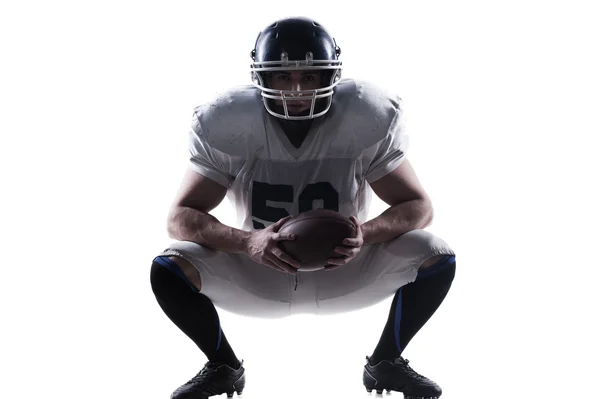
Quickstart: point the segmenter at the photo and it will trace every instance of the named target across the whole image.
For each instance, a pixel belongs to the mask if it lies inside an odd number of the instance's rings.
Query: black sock
[[[163,263],[167,260],[163,257],[154,261],[151,267],[151,284],[153,292],[161,308],[173,323],[190,338],[207,357],[209,361],[222,362],[235,368],[239,368],[239,362],[221,329],[218,313],[209,298],[202,294],[192,291],[191,287],[193,287],[181,272],[176,274],[173,270],[173,264],[180,270],[176,264],[170,260],[171,264],[168,269]]]
[[[416,280],[400,288],[394,297],[387,322],[377,347],[374,352],[370,362],[373,365],[383,360],[392,360],[400,356],[410,341],[432,316],[444,300],[450,288],[455,275],[456,264],[454,256],[447,256],[434,265],[420,272]]]

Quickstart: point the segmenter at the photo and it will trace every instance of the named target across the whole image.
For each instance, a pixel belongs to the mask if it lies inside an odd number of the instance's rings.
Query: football
[[[303,264],[299,271],[315,271],[323,269],[327,264],[327,259],[343,256],[333,250],[337,246],[342,245],[344,238],[354,237],[356,233],[354,225],[350,219],[335,211],[323,209],[317,209],[302,213],[290,219],[280,228],[279,232],[295,234],[296,239],[288,241],[282,241],[278,244],[284,251]]]

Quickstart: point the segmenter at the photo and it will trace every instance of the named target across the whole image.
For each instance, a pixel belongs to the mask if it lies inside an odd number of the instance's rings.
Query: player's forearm
[[[179,207],[174,209],[169,217],[168,226],[168,233],[171,238],[177,240],[195,242],[204,246],[217,250],[234,253],[241,253],[245,251],[247,239],[251,233],[222,224],[217,218],[212,215],[192,208],[184,207]]]
[[[428,226],[431,222],[433,218],[433,209],[430,201],[423,199],[409,201],[390,207],[379,216],[367,222],[362,225],[363,233],[364,245],[374,244],[391,240],[409,231],[417,229],[422,229]]]

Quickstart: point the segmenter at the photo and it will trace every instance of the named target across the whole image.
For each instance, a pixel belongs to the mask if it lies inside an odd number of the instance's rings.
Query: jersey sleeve
[[[188,147],[190,156],[190,166],[195,171],[227,188],[231,185],[235,178],[235,174],[230,156],[214,147],[203,130],[201,124],[198,114],[194,112],[192,123],[189,133],[189,143]]]
[[[394,170],[404,161],[406,152],[409,146],[409,138],[407,133],[404,113],[401,106],[402,102],[399,99],[395,115],[384,138],[378,143],[375,154],[368,168],[366,175],[366,179],[370,183],[378,180]]]

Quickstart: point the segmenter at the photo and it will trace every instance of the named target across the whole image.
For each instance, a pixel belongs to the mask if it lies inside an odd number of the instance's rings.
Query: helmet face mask
[[[341,51],[331,36],[317,23],[305,18],[289,18],[274,23],[261,32],[258,37],[255,48],[250,54],[254,61],[251,66],[251,76],[253,85],[260,89],[265,108],[272,115],[281,119],[294,120],[314,119],[327,113],[331,105],[334,89],[341,77],[341,61],[337,60]],[[311,72],[319,72],[320,78],[317,86],[312,82],[298,82],[298,77],[315,75]],[[280,82],[273,83],[272,76],[290,75],[292,83]]]

